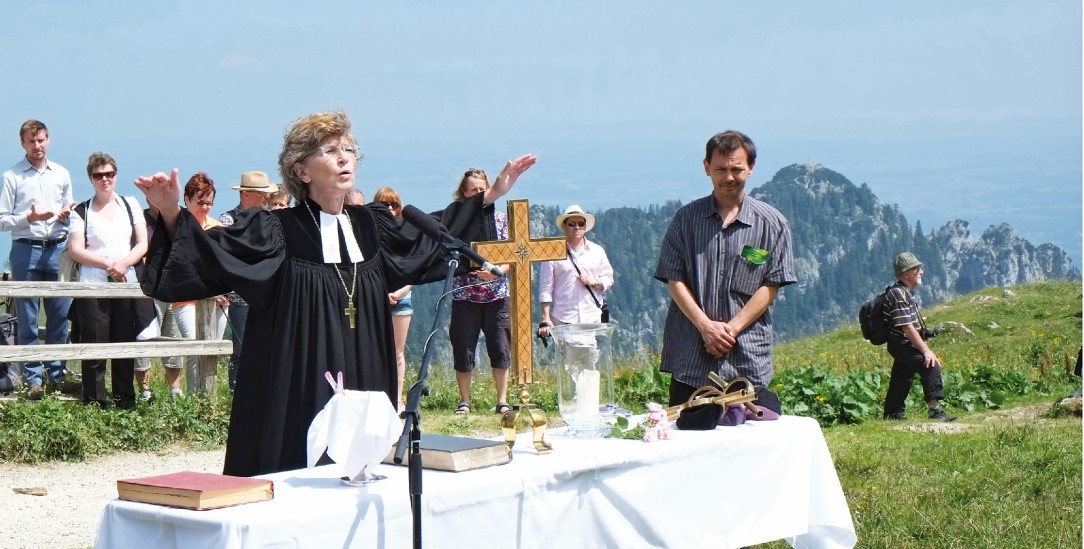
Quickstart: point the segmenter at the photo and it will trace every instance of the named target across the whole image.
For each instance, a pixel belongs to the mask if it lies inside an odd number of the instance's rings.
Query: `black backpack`
[[[4,313],[0,313],[0,345],[14,345],[17,326],[17,318],[10,314]],[[17,374],[18,370],[10,367],[10,363],[0,363],[0,393],[8,393],[13,391],[21,384]]]
[[[889,286],[881,293],[875,296],[860,307],[858,318],[863,337],[875,345],[882,345],[887,343],[891,329],[885,320],[884,307],[885,298],[891,286]]]

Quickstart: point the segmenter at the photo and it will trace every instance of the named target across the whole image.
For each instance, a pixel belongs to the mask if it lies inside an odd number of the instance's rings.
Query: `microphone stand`
[[[422,547],[422,529],[421,504],[423,463],[420,448],[420,407],[421,397],[429,395],[429,388],[426,384],[428,377],[433,338],[440,325],[445,304],[451,290],[454,273],[459,264],[460,251],[449,248],[448,259],[448,267],[441,296],[438,301],[432,327],[424,347],[418,378],[408,391],[406,408],[401,417],[404,419],[404,428],[397,445],[393,460],[397,464],[401,464],[408,445],[411,451],[408,466],[408,482],[413,521],[413,548],[418,549]]]

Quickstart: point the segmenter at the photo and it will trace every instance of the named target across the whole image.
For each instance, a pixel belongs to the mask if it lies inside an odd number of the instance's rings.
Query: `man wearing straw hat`
[[[225,226],[232,225],[243,210],[256,207],[266,208],[268,200],[279,188],[277,184],[270,182],[266,173],[261,171],[249,171],[242,174],[240,184],[231,188],[240,192],[240,202],[238,206],[221,215],[219,221]],[[241,356],[241,348],[249,306],[236,292],[231,292],[225,295],[230,304],[228,312],[228,317],[231,328],[233,351],[229,363],[229,386],[232,393],[235,385],[237,366]]]
[[[221,215],[219,221],[226,226],[232,225],[239,214],[246,209],[254,207],[264,208],[269,197],[278,190],[278,186],[270,182],[265,172],[259,171],[249,171],[242,174],[240,184],[230,188],[240,191],[240,202],[238,206]]]

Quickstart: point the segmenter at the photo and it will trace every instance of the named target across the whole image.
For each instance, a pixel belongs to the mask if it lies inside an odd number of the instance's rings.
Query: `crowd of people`
[[[241,173],[238,204],[215,220],[209,215],[217,194],[214,181],[203,171],[182,183],[176,169],[135,179],[148,205],[140,217],[138,199],[116,194],[117,162],[104,152],[91,154],[86,168],[95,195],[77,205],[68,171],[46,158],[50,134],[43,123],[30,119],[19,130],[25,157],[4,173],[0,199],[0,230],[12,233],[11,267],[13,280],[57,281],[59,256],[64,248],[79,265],[79,280],[139,282],[148,299],[44,299],[47,343],[135,341],[154,325],[167,335],[195,338],[194,300],[216,299],[220,334],[229,323],[235,349],[229,361],[229,386],[234,395],[225,468],[227,474],[254,475],[305,466],[305,430],[332,394],[323,377],[328,370],[343,376],[345,388],[383,392],[402,410],[406,339],[412,312],[411,287],[443,277],[442,248],[402,219],[403,202],[397,190],[381,187],[369,204],[354,183],[360,153],[345,112],[321,112],[296,120],[287,131],[279,158],[279,184],[259,170]],[[781,287],[796,282],[789,222],[777,209],[744,193],[757,157],[751,138],[729,130],[709,138],[703,163],[713,191],[677,211],[663,240],[654,277],[667,285],[671,300],[664,330],[661,370],[671,374],[669,405],[681,404],[714,373],[726,379],[746,377],[757,389],[761,404],[780,412],[771,392],[772,306]],[[455,413],[471,413],[470,389],[479,336],[483,334],[497,393],[496,413],[506,413],[511,328],[508,279],[463,265],[457,273],[449,332],[460,399]],[[541,268],[539,337],[557,325],[606,322],[606,295],[616,280],[604,248],[587,238],[597,220],[578,205],[571,205],[555,220],[567,243],[567,259],[544,263]],[[910,291],[921,282],[921,263],[904,253],[895,264],[900,286],[893,293],[894,365],[885,418],[903,416],[902,402],[915,372],[922,375],[932,419],[951,420],[940,409],[940,365],[920,334]],[[431,216],[464,242],[508,239],[508,218],[493,206],[538,159],[530,154],[509,161],[492,183],[484,171],[473,167],[463,174],[448,206]],[[111,401],[105,387],[106,361],[83,360],[81,391],[84,402],[127,407],[150,397],[149,360],[115,359],[111,367]],[[22,364],[28,397],[36,400],[51,388],[69,390],[63,361]],[[38,343],[38,299],[15,299],[19,345]],[[184,368],[189,393],[198,390],[194,358],[163,360],[170,395],[183,396],[179,378]]]

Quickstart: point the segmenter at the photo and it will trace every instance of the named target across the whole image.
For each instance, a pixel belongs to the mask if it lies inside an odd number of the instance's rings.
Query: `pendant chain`
[[[356,292],[357,280],[357,262],[352,262],[353,267],[352,276],[352,283],[349,290],[342,275],[337,265],[333,268],[340,281],[348,299],[348,307],[344,310],[344,314],[349,318],[351,328],[355,328],[355,319],[353,315],[356,311],[354,304],[354,296]],[[317,229],[319,235],[321,232],[321,226],[308,204],[307,200],[305,200],[305,206]],[[345,214],[348,228],[352,233],[352,223],[349,218],[349,214]]]

